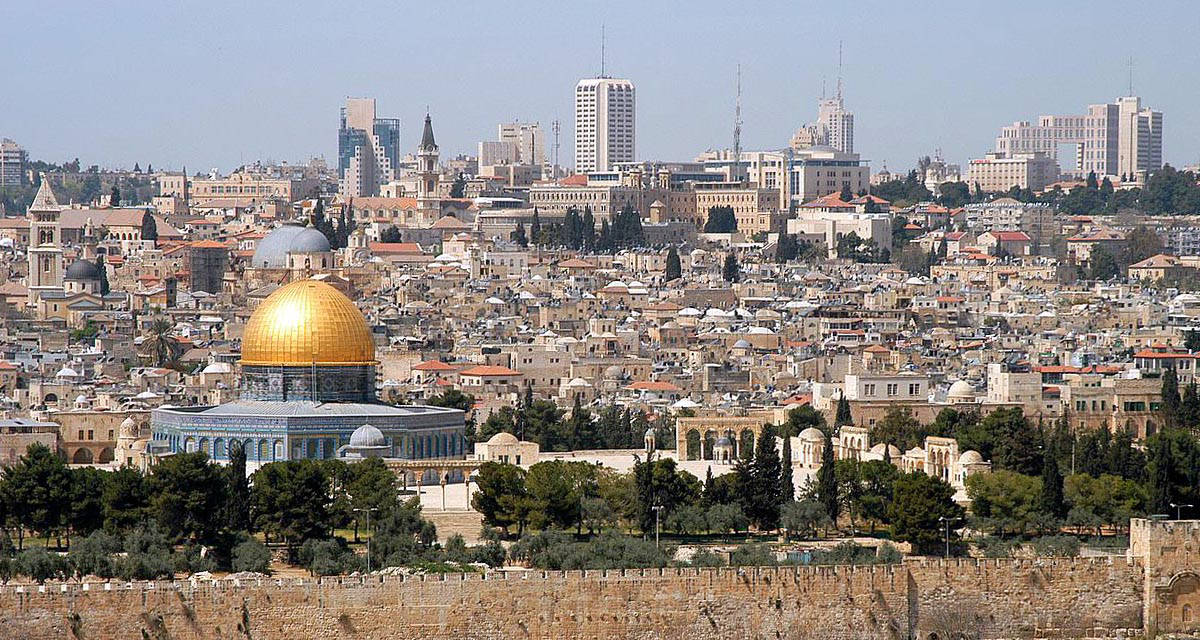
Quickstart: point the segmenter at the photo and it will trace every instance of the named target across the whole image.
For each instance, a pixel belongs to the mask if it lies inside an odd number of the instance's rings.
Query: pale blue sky
[[[256,158],[299,160],[315,154],[334,160],[338,108],[346,95],[377,97],[381,116],[402,117],[404,151],[413,150],[426,104],[431,110],[443,156],[475,152],[475,141],[494,138],[497,122],[514,119],[563,122],[561,158],[570,163],[572,92],[576,80],[599,72],[600,22],[607,24],[608,75],[631,78],[637,85],[638,158],[689,160],[704,149],[731,146],[735,65],[743,65],[743,148],[781,148],[797,126],[814,118],[823,77],[832,91],[836,77],[838,39],[844,40],[845,100],[856,116],[856,147],[875,167],[908,168],[917,156],[942,148],[948,159],[961,162],[986,152],[1001,125],[1047,113],[1074,113],[1127,92],[1127,58],[1135,58],[1135,91],[1165,115],[1164,157],[1176,165],[1200,161],[1200,6],[1190,2],[815,2],[469,2],[225,2],[23,2],[0,0],[0,60],[0,135],[18,140],[34,157],[57,161],[78,156],[85,164],[229,169]]]

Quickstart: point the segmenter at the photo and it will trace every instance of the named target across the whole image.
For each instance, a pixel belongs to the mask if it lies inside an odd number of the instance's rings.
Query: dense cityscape
[[[1174,141],[1169,117],[1130,85],[1127,95],[1078,95],[1078,109],[1058,114],[1015,113],[994,125],[994,144],[956,162],[940,147],[905,162],[876,162],[863,157],[838,45],[836,82],[790,137],[758,149],[743,143],[742,69],[738,65],[728,132],[688,158],[651,158],[639,143],[639,87],[664,80],[598,74],[560,88],[574,115],[548,122],[494,118],[495,138],[443,153],[436,107],[415,123],[388,115],[402,108],[368,96],[325,105],[337,156],[248,161],[229,171],[143,162],[92,164],[85,144],[67,161],[3,136],[0,152],[0,618],[15,638],[553,637],[1040,638],[1192,637],[1200,622],[1200,167],[1170,165],[1162,151]]]

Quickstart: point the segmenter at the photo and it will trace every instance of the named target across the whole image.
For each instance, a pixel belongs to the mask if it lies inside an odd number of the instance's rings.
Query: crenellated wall
[[[869,639],[949,637],[963,631],[986,638],[1125,638],[1140,634],[1143,626],[1141,566],[1120,557],[1095,560],[988,560],[914,561],[890,567],[736,568],[574,572],[289,580],[136,583],[131,585],[0,587],[0,637],[18,639],[58,638],[183,640],[210,638],[272,640],[288,638],[595,638],[675,638],[691,640],[747,637]]]

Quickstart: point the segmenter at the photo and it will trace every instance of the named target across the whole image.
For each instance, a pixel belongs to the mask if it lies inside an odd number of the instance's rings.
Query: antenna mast
[[[737,66],[737,75],[735,111],[735,118],[733,136],[733,174],[732,179],[740,183],[742,182],[741,166],[741,160],[740,156],[741,148],[740,139],[742,122],[741,113],[741,79],[740,62]]]
[[[606,43],[605,26],[606,25],[602,24],[601,45],[601,67],[600,76],[601,78],[605,77],[605,65]]]
[[[1128,73],[1129,95],[1130,97],[1134,96],[1133,74],[1134,66],[1134,61],[1132,55],[1128,60]]]
[[[557,181],[558,177],[559,155],[559,144],[560,122],[557,118],[552,123],[552,129],[554,137],[554,157],[553,178]]]
[[[839,39],[838,67],[837,90],[836,98],[840,103],[842,99],[842,41]]]

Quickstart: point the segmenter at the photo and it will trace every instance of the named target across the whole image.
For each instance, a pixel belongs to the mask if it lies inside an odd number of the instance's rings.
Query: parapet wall
[[[1143,633],[1143,568],[1123,558],[1062,560],[917,560],[894,566],[846,567],[681,569],[567,572],[496,573],[414,577],[363,577],[316,580],[274,580],[33,586],[0,588],[0,637],[16,639],[118,639],[187,640],[205,638],[272,640],[288,638],[435,638],[673,639],[780,638],[864,639],[946,638],[957,632],[984,638],[1119,638]]]

